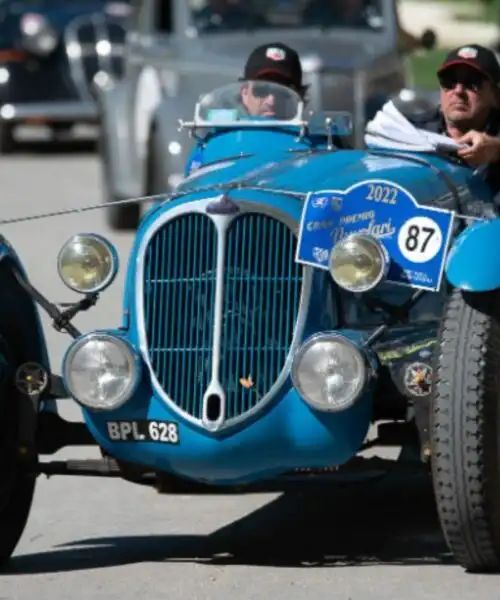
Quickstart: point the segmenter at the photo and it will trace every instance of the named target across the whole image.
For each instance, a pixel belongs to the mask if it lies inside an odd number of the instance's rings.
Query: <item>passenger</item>
[[[295,91],[304,101],[308,86],[303,85],[302,76],[303,76],[301,63],[298,53],[290,47],[281,43],[260,45],[252,51],[246,62],[243,75],[240,80],[248,82],[242,86],[241,95],[241,101],[248,114],[252,116],[287,118],[287,114],[280,114],[285,108],[279,106],[281,99],[276,97],[273,87],[265,84],[269,82],[280,84]]]
[[[494,52],[478,44],[472,44],[452,50],[439,68],[437,74],[440,87],[440,105],[437,111],[424,122],[414,122],[419,128],[449,136],[458,143],[467,144],[468,148],[457,150],[458,155],[472,167],[485,166],[484,177],[496,195],[500,190],[500,66]]]

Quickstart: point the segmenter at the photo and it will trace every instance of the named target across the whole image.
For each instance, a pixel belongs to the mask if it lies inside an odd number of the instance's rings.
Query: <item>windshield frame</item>
[[[193,122],[183,124],[187,127],[202,128],[246,128],[269,127],[291,127],[302,128],[305,124],[304,116],[305,110],[305,102],[296,91],[275,82],[264,82],[272,88],[276,88],[277,92],[281,90],[289,95],[290,99],[296,102],[296,111],[292,118],[284,119],[273,117],[265,117],[251,114],[247,116],[242,113],[243,118],[223,120],[212,120],[203,118],[203,113],[210,107],[214,110],[237,112],[242,104],[239,100],[239,91],[250,83],[262,84],[263,82],[253,82],[249,80],[240,80],[219,86],[200,95],[194,108]],[[235,107],[221,106],[225,98],[223,94],[224,89],[228,91],[227,100],[228,104],[234,102]],[[216,102],[212,105],[209,101],[211,95]],[[233,88],[235,92],[233,96],[229,93]],[[221,105],[218,108],[218,101]]]

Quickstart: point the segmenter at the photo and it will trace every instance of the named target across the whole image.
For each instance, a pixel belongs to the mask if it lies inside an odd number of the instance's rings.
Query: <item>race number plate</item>
[[[166,421],[132,420],[134,421],[121,420],[119,421],[106,421],[107,432],[110,440],[114,442],[154,442],[175,445],[180,443],[178,424],[174,422]]]
[[[391,259],[387,281],[395,284],[435,291],[440,288],[454,217],[454,212],[436,208],[420,206],[407,190],[391,182],[383,180],[367,180],[359,183],[345,191],[331,190],[318,191],[309,194],[302,213],[296,257],[297,262],[327,270],[331,250],[336,243],[353,233],[364,233],[374,236],[382,243]]]

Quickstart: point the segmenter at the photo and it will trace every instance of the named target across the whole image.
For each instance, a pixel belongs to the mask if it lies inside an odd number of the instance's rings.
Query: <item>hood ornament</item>
[[[218,215],[229,215],[238,213],[240,210],[237,204],[231,200],[228,196],[224,194],[215,201],[209,203],[206,208],[206,212],[209,214]]]

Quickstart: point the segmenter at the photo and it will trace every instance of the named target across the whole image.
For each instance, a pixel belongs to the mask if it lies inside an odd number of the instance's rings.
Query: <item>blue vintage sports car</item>
[[[57,307],[32,287],[14,250],[2,239],[0,330],[1,385],[0,410],[0,562],[5,562],[14,550],[28,518],[37,474],[115,476],[168,493],[245,493],[361,478],[392,463],[381,458],[362,458],[362,451],[381,445],[408,448],[397,463],[430,472],[444,534],[458,562],[470,571],[500,570],[498,447],[500,343],[500,221],[490,192],[479,173],[463,166],[443,140],[420,137],[397,111],[367,137],[366,150],[338,149],[351,126],[347,113],[308,114],[298,97],[288,89],[270,90],[276,98],[275,114],[264,119],[251,117],[241,109],[240,83],[210,92],[197,103],[193,122],[180,124],[196,139],[203,158],[175,193],[149,211],[141,223],[128,261],[122,325],[117,329],[79,332],[70,321],[79,311],[91,308],[118,271],[118,255],[107,239],[88,232],[72,237],[59,252],[58,269],[63,282],[82,297],[74,306]],[[37,305],[51,316],[56,328],[72,337],[58,377],[51,370]],[[99,446],[102,459],[55,462],[43,459],[66,445]],[[85,423],[68,423],[58,415],[54,399],[70,397],[81,406]]]

